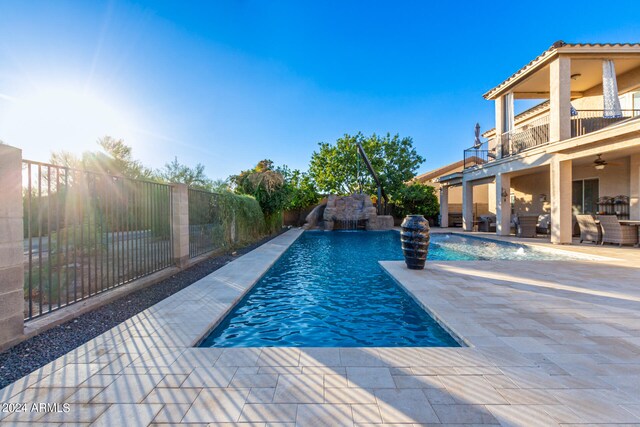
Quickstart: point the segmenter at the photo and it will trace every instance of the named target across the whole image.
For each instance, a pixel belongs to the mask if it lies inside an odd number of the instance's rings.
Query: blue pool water
[[[252,347],[265,346],[320,347],[457,346],[457,342],[444,330],[401,289],[391,279],[378,264],[378,260],[402,260],[398,232],[305,232],[298,239],[201,345],[205,347]]]
[[[399,232],[304,232],[245,297],[202,343],[202,347],[384,347],[407,346],[460,346],[457,342],[384,272],[378,264],[378,260],[402,260]],[[432,234],[428,259],[437,260],[523,259],[558,259],[557,255],[537,251],[518,245],[448,234]]]

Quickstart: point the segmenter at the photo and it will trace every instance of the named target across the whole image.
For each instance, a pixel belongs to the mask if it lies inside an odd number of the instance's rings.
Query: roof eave
[[[560,41],[555,43],[551,47],[517,71],[501,83],[484,94],[483,97],[488,100],[494,100],[505,93],[537,71],[545,66],[553,59],[561,54],[571,55],[576,54],[584,55],[605,53],[610,54],[636,54],[640,53],[640,43],[620,43],[588,44],[567,44]]]
[[[524,67],[504,81],[484,94],[483,97],[487,100],[494,100],[501,96],[515,86],[520,83],[545,66],[560,53],[558,49],[552,51],[548,51],[541,55],[543,58],[539,57],[534,60],[534,64],[531,63]]]

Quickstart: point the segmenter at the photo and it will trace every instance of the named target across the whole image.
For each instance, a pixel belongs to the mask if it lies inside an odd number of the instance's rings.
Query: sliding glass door
[[[575,180],[572,184],[572,196],[573,214],[593,214],[597,213],[597,203],[599,196],[599,181],[596,177],[595,179]]]

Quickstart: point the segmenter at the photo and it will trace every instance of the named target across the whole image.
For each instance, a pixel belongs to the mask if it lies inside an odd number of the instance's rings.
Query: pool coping
[[[618,261],[621,259],[601,255],[589,254],[573,250],[569,246],[560,248],[548,242],[517,241],[504,239],[499,236],[484,234],[479,235],[472,232],[443,231],[440,230],[431,232],[434,234],[446,234],[453,235],[475,239],[528,247],[532,249],[548,253],[568,256],[575,260],[596,261]],[[526,262],[526,259],[520,260],[501,260],[504,261],[513,261]],[[515,237],[513,236],[503,236],[506,237]]]
[[[256,284],[260,279],[304,232],[301,228],[291,229],[236,259],[178,292],[168,297],[82,345],[0,390],[0,402],[6,401],[56,371],[69,364],[87,363],[85,359],[96,359],[109,353],[125,354],[133,351],[141,354],[159,348],[193,348],[206,337]],[[0,424],[6,414],[0,413]]]
[[[640,422],[632,413],[640,404],[640,397],[629,395],[629,374],[640,376],[640,366],[628,363],[640,356],[634,333],[640,328],[640,293],[633,284],[640,280],[640,268],[619,263],[604,264],[597,274],[583,271],[587,261],[433,261],[422,271],[407,270],[402,260],[379,262],[434,319],[467,343],[467,347],[271,348],[196,348],[192,347],[228,313],[305,231],[295,228],[230,263],[215,272],[36,371],[0,390],[0,402],[15,399],[58,402],[71,401],[92,411],[89,421],[101,425],[161,423],[169,414],[185,422],[253,421],[263,423],[275,414],[302,425],[327,424],[355,425],[364,416],[379,422],[435,422],[457,414],[513,425],[535,418],[545,425],[581,422]],[[34,421],[39,423],[69,421],[63,414],[0,414],[0,422]],[[249,389],[264,387],[260,381],[278,378],[272,384],[277,394],[259,402]],[[574,282],[578,276],[586,294],[570,300],[567,290],[554,285]],[[609,279],[621,266],[629,269],[619,276],[625,289],[612,288]],[[573,354],[584,339],[590,342],[583,353]],[[339,392],[345,401],[328,400]],[[593,406],[595,412],[581,413],[582,408]],[[540,335],[542,326],[554,335]],[[539,280],[540,293],[531,281]],[[177,400],[157,400],[164,396]],[[215,404],[223,407],[215,413]]]

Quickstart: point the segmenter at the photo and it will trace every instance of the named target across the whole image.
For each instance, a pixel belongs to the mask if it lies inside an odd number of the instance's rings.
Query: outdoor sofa
[[[634,245],[638,243],[638,234],[636,227],[621,225],[615,215],[598,215],[597,218],[600,222],[602,229],[602,237],[601,244],[608,243],[617,244],[620,246],[629,244]]]

